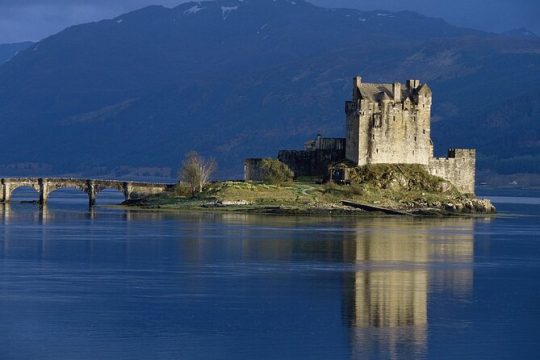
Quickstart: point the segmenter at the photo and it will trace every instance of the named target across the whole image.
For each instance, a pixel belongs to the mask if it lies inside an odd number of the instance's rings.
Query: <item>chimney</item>
[[[362,82],[362,78],[360,76],[356,76],[353,80],[353,99],[358,99],[359,97],[359,88]]]
[[[419,87],[420,83],[420,80],[407,80],[407,88],[413,90]]]
[[[358,88],[358,86],[359,88],[362,82],[362,78],[360,76],[356,76],[354,79],[354,86]]]
[[[397,82],[396,81],[393,85],[393,93],[394,101],[397,103],[401,102],[401,83]]]

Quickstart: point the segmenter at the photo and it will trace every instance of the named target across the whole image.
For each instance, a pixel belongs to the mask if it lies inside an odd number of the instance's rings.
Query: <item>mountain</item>
[[[4,44],[0,44],[0,64],[1,64],[9,60],[13,57],[19,52],[29,47],[34,43],[30,42],[20,42],[22,43]]]
[[[518,29],[514,29],[504,32],[503,31],[503,35],[514,37],[523,38],[538,38],[538,36],[527,28],[516,28]]]
[[[540,152],[537,91],[540,78],[540,41],[535,38],[518,38],[453,27],[439,19],[428,18],[412,12],[366,12],[357,10],[321,8],[300,0],[222,0],[186,3],[170,9],[154,5],[110,20],[71,27],[28,48],[0,67],[0,140],[6,149],[0,161],[4,172],[24,173],[28,168],[47,169],[52,173],[81,172],[94,175],[116,169],[116,176],[134,167],[150,169],[176,168],[186,152],[193,150],[217,158],[222,176],[241,177],[243,157],[275,155],[280,148],[297,148],[318,132],[331,136],[344,136],[344,101],[350,97],[352,77],[360,73],[366,81],[387,82],[416,78],[429,82],[434,92],[433,126],[432,133],[436,148],[441,153],[449,146],[476,146],[479,150],[479,167],[499,171],[540,172]]]

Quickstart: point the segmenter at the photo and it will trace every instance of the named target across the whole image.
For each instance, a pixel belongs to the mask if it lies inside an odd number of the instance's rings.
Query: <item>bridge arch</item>
[[[47,179],[43,182],[42,191],[42,203],[46,203],[50,195],[54,192],[63,189],[72,189],[79,190],[89,195],[89,201],[90,199],[90,195],[89,193],[87,181],[83,180],[73,179]]]
[[[3,202],[7,202],[11,201],[11,198],[14,191],[20,188],[30,188],[36,190],[40,195],[40,200],[41,202],[41,197],[42,181],[39,179],[12,179],[8,180],[6,179],[2,179],[1,184],[2,184],[1,199]]]
[[[124,187],[114,186],[98,186],[100,187],[96,187],[95,196],[96,201],[103,194],[111,194],[120,195],[123,200],[127,200],[129,195]]]
[[[10,193],[7,197],[12,201],[22,201],[20,200],[28,201],[26,200],[31,201],[35,200],[34,195],[39,201],[40,197],[40,191],[38,187],[36,190],[36,187],[28,185],[18,185],[20,186],[15,186],[10,189]],[[24,190],[29,190],[32,192],[28,192],[25,194]],[[23,196],[23,199],[19,198]]]
[[[79,193],[80,195],[84,197],[89,198],[88,193],[86,189],[76,186],[55,186],[52,188],[48,188],[45,195],[44,194],[45,203],[47,203],[52,199],[49,199],[55,195],[53,194],[58,194],[54,197],[61,197],[63,193],[65,195],[64,196],[71,193],[73,197],[74,195],[73,194]]]
[[[129,187],[129,183],[127,182],[113,181],[100,181],[98,182],[94,182],[94,186],[96,194],[97,194],[106,190],[116,190],[122,193],[127,201],[130,191]]]

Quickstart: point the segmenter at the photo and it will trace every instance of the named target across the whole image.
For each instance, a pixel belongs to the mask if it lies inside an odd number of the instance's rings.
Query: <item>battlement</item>
[[[452,148],[448,150],[448,154],[447,157],[450,158],[466,158],[464,159],[471,158],[475,158],[476,156],[476,149],[464,149]]]
[[[304,146],[304,151],[314,151],[321,150],[325,151],[344,150],[345,148],[345,138],[323,138],[319,133],[316,138],[317,139],[307,141]]]
[[[429,163],[428,169],[431,174],[442,178],[454,184],[459,191],[465,193],[474,193],[475,189],[475,185],[476,149],[449,149],[447,157],[439,158],[432,158]]]

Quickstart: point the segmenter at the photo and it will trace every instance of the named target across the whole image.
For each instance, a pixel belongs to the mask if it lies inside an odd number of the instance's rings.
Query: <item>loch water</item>
[[[463,218],[345,217],[292,217],[228,214],[127,211],[104,206],[122,199],[113,193],[98,199],[98,206],[90,211],[82,194],[56,192],[46,208],[22,202],[24,194],[16,196],[12,204],[0,206],[0,359],[420,359],[534,359],[540,352],[540,192],[530,192],[488,193],[500,211],[496,217]]]

